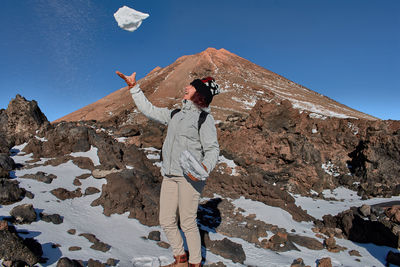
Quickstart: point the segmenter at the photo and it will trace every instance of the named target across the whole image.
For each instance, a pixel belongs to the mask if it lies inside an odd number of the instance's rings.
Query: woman
[[[125,80],[129,87],[134,101],[138,109],[149,119],[155,120],[168,126],[167,134],[162,149],[163,160],[161,170],[163,177],[160,196],[160,209],[159,216],[160,224],[166,235],[173,251],[175,262],[166,266],[184,267],[188,266],[193,267],[201,266],[201,241],[197,223],[197,212],[201,191],[205,183],[205,179],[215,166],[218,160],[219,148],[215,123],[210,111],[209,107],[214,95],[219,94],[219,88],[213,78],[196,79],[185,87],[181,111],[173,110],[153,106],[146,98],[136,81],[136,73],[126,76],[117,71],[118,75]],[[189,252],[189,265],[183,246],[183,240],[177,225],[177,210],[179,210],[181,228],[185,235]],[[199,122],[202,115],[204,122]]]

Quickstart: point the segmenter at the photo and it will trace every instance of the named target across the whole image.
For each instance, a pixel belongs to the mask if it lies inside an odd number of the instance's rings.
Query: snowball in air
[[[114,13],[115,20],[118,22],[118,26],[123,29],[129,31],[133,32],[134,31],[141,25],[142,21],[148,17],[149,17],[149,14],[143,13],[133,9],[126,6],[122,6],[124,7],[119,8],[117,12]]]

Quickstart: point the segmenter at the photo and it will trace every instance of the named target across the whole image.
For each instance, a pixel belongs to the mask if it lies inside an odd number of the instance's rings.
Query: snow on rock
[[[123,29],[132,32],[139,28],[143,20],[150,16],[148,15],[150,14],[143,13],[133,9],[126,6],[122,6],[124,7],[119,8],[117,12],[115,13],[114,14],[115,19],[118,23],[118,26]]]
[[[100,161],[98,155],[98,150],[96,147],[92,146],[91,145],[91,149],[89,151],[83,152],[74,152],[70,154],[71,156],[76,157],[86,157],[90,158],[95,166],[96,166],[100,165]]]
[[[323,163],[321,166],[321,167],[326,173],[335,177],[339,176],[341,174],[338,172],[338,168],[330,161],[326,162],[328,163]]]
[[[231,170],[231,174],[229,175],[236,176],[240,174],[236,171],[236,169],[237,165],[235,164],[233,160],[230,160],[226,158],[222,155],[218,157],[220,158],[218,159],[219,163],[225,163]]]

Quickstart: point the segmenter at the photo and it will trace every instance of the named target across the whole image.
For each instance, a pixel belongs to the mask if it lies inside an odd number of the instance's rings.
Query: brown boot
[[[189,267],[201,267],[201,263],[194,264],[190,263],[189,262]]]
[[[188,267],[188,262],[187,255],[185,254],[182,255],[174,256],[175,262],[168,265],[160,266],[163,267]]]

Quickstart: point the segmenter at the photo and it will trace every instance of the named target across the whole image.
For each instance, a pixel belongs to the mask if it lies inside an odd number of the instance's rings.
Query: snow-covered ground
[[[91,202],[99,197],[99,193],[61,201],[49,192],[56,188],[62,187],[68,190],[74,190],[79,187],[72,184],[77,175],[90,174],[89,170],[79,168],[71,161],[56,166],[40,166],[29,169],[23,169],[15,171],[15,179],[20,182],[20,186],[30,191],[35,195],[34,199],[25,198],[20,202],[10,205],[0,206],[0,218],[8,217],[11,209],[16,206],[26,203],[32,203],[37,212],[54,213],[60,214],[65,221],[61,224],[57,225],[39,220],[31,224],[16,225],[17,230],[30,232],[23,237],[35,237],[42,245],[45,257],[49,259],[47,263],[38,266],[56,266],[57,261],[61,256],[86,261],[91,258],[105,262],[110,258],[119,259],[118,266],[158,266],[172,261],[170,250],[159,247],[155,241],[143,239],[150,231],[157,230],[162,233],[161,240],[167,241],[160,227],[150,227],[142,225],[135,219],[129,219],[127,214],[104,216],[102,206],[90,207]],[[325,250],[315,251],[296,245],[302,251],[292,251],[280,253],[265,249],[259,248],[252,244],[237,238],[228,238],[242,245],[246,255],[245,265],[260,266],[288,266],[297,258],[303,258],[306,264],[314,266],[317,259],[324,257],[330,257],[334,266],[385,266],[385,256],[389,250],[397,251],[396,249],[376,246],[371,244],[358,244],[342,239],[337,239],[337,243],[349,249],[339,253],[332,253]],[[325,214],[336,214],[353,206],[358,206],[364,204],[373,204],[389,200],[400,200],[400,198],[361,200],[354,192],[344,188],[339,188],[331,192],[324,191],[325,197],[335,197],[338,201],[315,200],[295,195],[296,203],[316,218],[320,218]],[[297,234],[313,237],[316,235],[311,231],[312,223],[298,222],[294,221],[289,213],[281,209],[241,197],[235,200],[231,200],[234,205],[243,209],[245,215],[255,213],[257,218],[271,224],[275,224],[290,231],[294,229]],[[110,245],[111,249],[105,253],[89,248],[93,244],[78,234],[87,233],[93,234],[101,241]],[[18,178],[25,174],[34,174],[39,171],[58,176],[50,185],[30,179]],[[83,193],[87,187],[95,187],[101,190],[102,185],[106,183],[106,179],[96,179],[91,176],[80,180],[82,184],[80,187]],[[25,164],[33,155],[19,152],[24,146],[13,147],[14,154],[13,158],[16,163]],[[207,251],[206,256],[208,263],[221,261],[228,266],[245,266],[226,259]],[[87,152],[72,155],[92,158],[94,164],[98,164],[97,149],[93,147]],[[220,234],[210,232],[210,238],[215,241],[227,237]],[[362,257],[353,257],[347,253],[353,249],[358,250]],[[70,246],[78,246],[83,249],[76,251],[68,251]],[[153,152],[153,158],[159,151],[147,148],[146,152]],[[70,229],[76,229],[76,234],[72,235],[66,232]],[[42,164],[48,159],[42,159],[38,164]],[[60,244],[54,249],[51,244]],[[269,232],[268,238],[272,236]],[[354,261],[358,258],[360,262]]]

